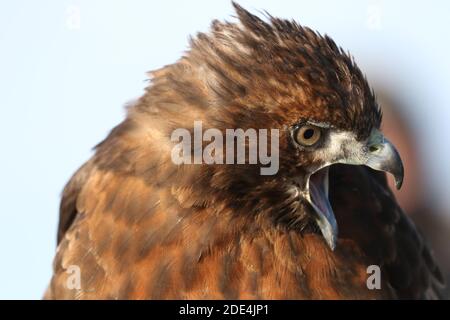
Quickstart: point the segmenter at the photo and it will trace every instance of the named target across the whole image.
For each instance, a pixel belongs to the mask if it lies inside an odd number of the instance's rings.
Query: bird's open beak
[[[404,171],[401,159],[395,147],[383,136],[379,130],[374,130],[369,138],[365,142],[352,141],[342,144],[342,154],[345,155],[332,162],[328,163],[323,167],[310,175],[308,184],[309,194],[308,201],[317,213],[316,222],[330,248],[334,250],[337,242],[338,234],[338,226],[328,197],[329,179],[329,166],[336,163],[356,165],[365,165],[373,169],[390,173],[394,176],[397,189],[400,189],[403,181]]]

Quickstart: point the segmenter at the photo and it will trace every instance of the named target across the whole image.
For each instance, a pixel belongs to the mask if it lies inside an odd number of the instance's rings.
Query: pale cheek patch
[[[350,157],[355,157],[354,151],[361,148],[354,148],[361,143],[356,140],[356,136],[353,132],[343,131],[334,131],[329,133],[330,134],[325,144],[316,154],[317,159],[321,159],[323,161],[327,164],[335,163],[344,160],[343,157],[347,158]]]

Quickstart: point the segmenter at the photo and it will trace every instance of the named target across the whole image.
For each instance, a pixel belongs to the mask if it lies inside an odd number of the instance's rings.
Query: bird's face
[[[351,57],[342,50],[327,36],[322,36],[293,22],[271,17],[269,24],[235,5],[242,26],[236,28],[231,25],[214,25],[214,36],[220,36],[205,42],[201,41],[196,47],[201,49],[208,48],[208,56],[216,77],[214,93],[225,103],[238,101],[235,123],[247,122],[249,128],[280,128],[280,172],[271,179],[281,180],[296,197],[302,200],[299,206],[303,208],[305,203],[329,246],[334,249],[337,239],[338,227],[328,196],[329,167],[335,164],[361,165],[391,173],[395,178],[398,189],[403,181],[403,166],[398,152],[379,130],[382,116],[374,95],[364,76]]]
[[[398,188],[400,188],[403,180],[403,166],[399,155],[396,149],[383,135],[377,128],[373,128],[367,138],[359,139],[357,134],[350,130],[339,129],[329,123],[317,122],[312,119],[304,119],[289,128],[290,146],[293,150],[284,150],[298,159],[296,162],[298,170],[293,176],[292,183],[295,192],[309,204],[315,215],[314,219],[331,249],[335,248],[338,235],[338,226],[328,197],[329,191],[329,167],[334,164],[364,165],[373,169],[391,173],[394,177]]]
[[[249,112],[236,114],[235,123],[246,123],[246,127],[276,129],[280,130],[279,153],[279,171],[274,176],[255,178],[254,188],[260,188],[263,184],[261,179],[273,180],[266,186],[285,189],[292,198],[297,199],[297,210],[303,213],[306,206],[309,220],[313,220],[331,249],[335,248],[338,237],[338,225],[329,200],[329,170],[332,165],[339,164],[366,166],[375,170],[386,172],[393,175],[398,189],[402,186],[404,170],[400,156],[395,147],[380,131],[381,113],[364,78],[357,73],[351,75],[357,79],[347,91],[343,83],[334,84],[335,92],[327,77],[319,86],[326,89],[326,93],[316,90],[314,84],[303,82],[299,91],[296,83],[291,84],[292,89],[273,99],[275,102],[268,108],[260,108],[257,101],[269,101],[279,92],[276,88],[269,90],[271,97],[267,96],[265,90],[255,90],[239,101],[240,108],[248,108]],[[333,70],[318,70],[324,74],[338,72]],[[259,174],[260,170],[248,171],[252,175]],[[309,86],[309,95],[304,94],[304,88]],[[338,99],[326,99],[327,95]],[[291,206],[290,202],[286,201],[287,206]],[[294,214],[293,220],[297,219]]]
[[[352,59],[327,36],[322,36],[293,22],[271,17],[267,23],[234,4],[241,24],[214,23],[210,34],[200,34],[191,44],[193,50],[179,63],[156,76],[155,92],[161,93],[158,84],[165,85],[169,84],[177,94],[174,99],[182,99],[189,108],[189,112],[183,112],[182,123],[201,114],[209,126],[222,129],[235,128],[278,129],[280,133],[279,150],[279,170],[277,175],[260,177],[259,170],[244,166],[208,167],[209,173],[200,177],[212,177],[213,182],[198,180],[199,175],[194,176],[198,185],[220,186],[218,197],[222,197],[227,192],[233,194],[229,198],[233,208],[245,207],[244,214],[249,214],[245,203],[257,204],[255,211],[271,211],[275,215],[280,212],[279,207],[274,208],[276,200],[287,205],[283,207],[289,215],[294,211],[311,214],[309,221],[314,220],[332,250],[337,242],[338,227],[328,197],[328,168],[335,164],[362,165],[393,174],[399,188],[403,179],[403,166],[395,147],[380,133],[381,113],[374,96],[364,76]],[[292,194],[299,200],[297,206],[292,210]],[[303,210],[306,205],[311,210]]]

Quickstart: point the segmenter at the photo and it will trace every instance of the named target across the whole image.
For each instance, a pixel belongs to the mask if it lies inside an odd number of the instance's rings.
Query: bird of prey
[[[54,261],[54,273],[45,295],[48,299],[410,299],[439,298],[443,280],[432,254],[413,224],[401,210],[386,182],[386,173],[392,174],[400,188],[403,178],[403,166],[398,152],[380,131],[382,115],[373,92],[353,59],[332,40],[294,22],[273,17],[259,18],[233,2],[238,18],[236,22],[213,22],[208,33],[198,33],[190,42],[190,48],[179,61],[150,73],[151,81],[143,96],[128,108],[126,119],[111,131],[105,140],[96,146],[95,154],[73,176],[64,189],[61,202],[57,252]],[[222,133],[229,129],[278,129],[278,171],[274,174],[261,174],[262,163],[173,163],[172,154],[175,143],[170,135],[180,127],[192,133],[196,122]],[[370,285],[371,275],[378,276],[378,284]],[[215,151],[216,155],[226,148]]]

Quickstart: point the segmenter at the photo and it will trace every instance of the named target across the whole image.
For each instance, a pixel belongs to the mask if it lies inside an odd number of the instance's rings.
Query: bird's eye
[[[303,146],[312,146],[316,144],[320,139],[322,134],[321,129],[321,128],[315,126],[309,125],[305,125],[297,129],[294,136],[297,143]]]

